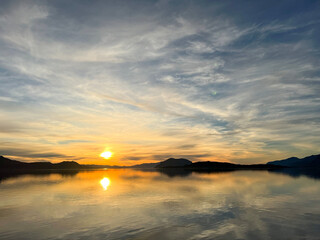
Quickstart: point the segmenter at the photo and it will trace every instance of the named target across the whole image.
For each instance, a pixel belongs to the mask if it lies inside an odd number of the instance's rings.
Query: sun
[[[100,156],[106,159],[108,159],[112,156],[112,152],[108,151],[106,151],[102,153],[101,152]]]

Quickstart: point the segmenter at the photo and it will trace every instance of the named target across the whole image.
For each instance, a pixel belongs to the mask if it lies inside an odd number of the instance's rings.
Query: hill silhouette
[[[194,162],[194,163],[187,159],[182,158],[178,159],[174,158],[170,158],[164,161],[156,163],[145,163],[132,166],[119,166],[97,165],[81,165],[74,161],[64,161],[59,163],[43,162],[33,162],[29,163],[12,160],[6,157],[0,156],[0,170],[7,169],[90,169],[113,168],[140,168],[153,169],[176,168],[183,168],[189,171],[219,171],[242,170],[267,170],[278,169],[286,167],[291,167],[300,168],[307,167],[320,168],[320,155],[313,155],[300,159],[296,157],[292,157],[287,159],[268,162],[267,164],[255,164],[247,165],[237,164],[226,162],[205,161],[203,162]]]
[[[19,170],[28,169],[79,169],[83,168],[83,166],[74,161],[64,161],[59,163],[43,162],[35,162],[27,163],[9,159],[2,156],[0,156],[0,169],[21,169]]]
[[[170,158],[164,161],[159,163],[156,167],[157,168],[170,168],[181,167],[185,167],[192,164],[192,162],[186,159],[180,158],[181,159]]]
[[[220,171],[241,170],[257,170],[278,169],[283,167],[270,164],[269,165],[265,164],[260,164],[244,165],[225,162],[216,162],[212,161],[198,162],[194,162],[194,163],[186,159],[181,158],[181,159],[170,158],[160,163],[155,167],[158,169],[173,168],[182,168],[188,171]]]
[[[225,162],[214,162],[208,161],[204,162],[195,162],[185,167],[194,171],[210,171],[208,172],[215,171],[223,171],[244,170],[263,170],[278,169],[283,167],[270,164],[269,165],[265,164],[258,164],[244,165],[231,163]]]
[[[272,161],[267,163],[269,166],[269,164],[287,167],[300,168],[311,168],[309,167],[316,168],[320,168],[320,154],[318,155],[313,155],[302,158],[293,157],[286,159],[282,160]]]
[[[129,167],[132,168],[148,168],[146,169],[155,168],[158,164],[159,166],[159,162],[157,163],[147,163],[139,164],[131,166]]]

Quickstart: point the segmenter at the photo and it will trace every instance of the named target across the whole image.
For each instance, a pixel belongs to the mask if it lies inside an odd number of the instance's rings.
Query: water
[[[33,239],[153,239],[255,239],[320,239],[320,182],[316,179],[303,176],[293,178],[289,175],[262,171],[241,171],[205,174],[195,173],[188,174],[180,173],[162,173],[154,171],[144,171],[119,169],[113,170],[33,174],[10,176],[3,176],[0,185],[0,239]]]

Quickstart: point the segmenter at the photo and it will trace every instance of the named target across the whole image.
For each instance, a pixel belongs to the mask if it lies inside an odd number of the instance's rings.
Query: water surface
[[[316,179],[300,176],[294,178],[288,175],[263,171],[241,171],[205,174],[195,173],[172,173],[123,169],[111,170],[55,173],[12,175],[3,176],[0,183],[0,239],[113,239],[255,239],[320,239],[320,182]]]

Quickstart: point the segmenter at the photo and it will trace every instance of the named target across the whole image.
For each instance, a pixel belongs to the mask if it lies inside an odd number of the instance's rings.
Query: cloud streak
[[[0,84],[0,115],[4,120],[0,122],[0,140],[12,147],[25,145],[31,148],[42,148],[61,155],[81,157],[84,162],[99,162],[97,155],[106,148],[115,152],[113,163],[128,164],[132,161],[159,160],[158,156],[193,156],[193,160],[224,160],[242,163],[259,162],[295,155],[300,156],[317,153],[319,144],[320,83],[319,60],[319,4],[312,1],[293,7],[286,1],[281,1],[276,10],[269,14],[274,3],[257,1],[249,6],[244,1],[240,8],[227,1],[217,3],[208,1],[155,1],[128,1],[123,4],[106,1],[95,1],[89,6],[84,0],[67,6],[61,1],[3,1],[0,16]]]

